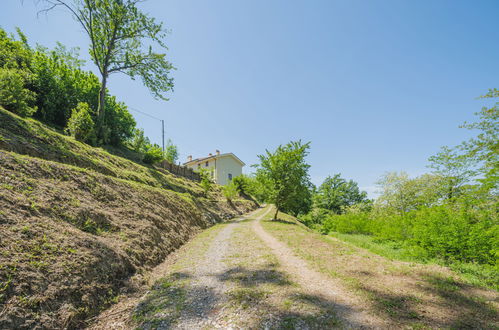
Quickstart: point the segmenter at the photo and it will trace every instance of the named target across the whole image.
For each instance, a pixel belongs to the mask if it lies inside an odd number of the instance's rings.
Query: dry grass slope
[[[112,154],[102,149],[93,148],[58,133],[36,121],[19,118],[0,108],[0,328],[77,328],[83,326],[86,320],[117,300],[120,294],[133,289],[131,278],[138,278],[160,262],[170,253],[201,229],[254,208],[255,204],[246,200],[236,200],[229,206],[217,188],[208,199],[204,198],[200,186],[196,183]]]

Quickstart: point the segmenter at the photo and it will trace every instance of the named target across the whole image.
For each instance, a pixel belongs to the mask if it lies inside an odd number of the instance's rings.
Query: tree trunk
[[[105,101],[106,91],[107,77],[107,73],[102,74],[101,87],[99,92],[99,96],[97,114],[97,136],[99,140],[103,139],[104,126],[105,110]]]
[[[279,210],[276,206],[276,211],[274,217],[275,220],[279,219],[277,218]]]

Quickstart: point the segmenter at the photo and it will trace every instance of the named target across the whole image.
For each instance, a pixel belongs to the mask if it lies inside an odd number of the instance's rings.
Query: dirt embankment
[[[253,209],[254,203],[243,199],[237,200],[229,205],[223,198],[218,187],[205,199],[199,184],[111,154],[101,149],[92,148],[55,132],[34,121],[21,119],[0,108],[0,328],[74,328],[83,326],[86,320],[117,300],[118,296],[126,290],[131,290],[130,278],[136,279],[160,262],[196,232],[215,223]]]

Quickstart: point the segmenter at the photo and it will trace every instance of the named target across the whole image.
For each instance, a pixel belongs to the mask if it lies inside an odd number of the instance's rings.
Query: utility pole
[[[163,154],[165,151],[165,147],[164,130],[164,120],[156,117],[144,112],[134,108],[128,107],[129,110],[140,113],[151,118],[156,120],[161,121],[162,125],[162,146]]]
[[[165,148],[164,133],[164,120],[161,120],[162,124],[162,147],[163,153],[165,152]]]

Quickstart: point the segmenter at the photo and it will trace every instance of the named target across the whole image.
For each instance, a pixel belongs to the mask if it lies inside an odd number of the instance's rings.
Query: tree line
[[[260,161],[253,175],[238,179],[244,182],[244,189],[261,201],[275,204],[277,210],[293,214],[308,226],[326,234],[335,232],[349,234],[363,234],[404,249],[415,258],[422,260],[440,260],[448,263],[463,262],[488,266],[497,280],[499,272],[499,213],[498,182],[499,154],[499,112],[497,103],[489,108],[485,107],[476,114],[478,118],[476,122],[463,124],[461,127],[477,131],[474,137],[454,147],[443,147],[440,152],[429,158],[429,173],[412,178],[405,172],[393,172],[384,174],[377,183],[380,195],[374,199],[369,199],[366,193],[360,190],[356,182],[342,178],[340,174],[329,176],[317,187],[311,183],[306,159],[311,143],[291,142],[259,156]],[[499,98],[499,91],[494,89],[488,92],[483,98]]]

